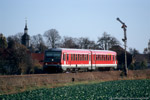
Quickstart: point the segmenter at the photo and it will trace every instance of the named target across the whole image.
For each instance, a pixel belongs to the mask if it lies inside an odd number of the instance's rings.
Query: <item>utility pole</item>
[[[124,42],[125,54],[125,60],[124,73],[126,77],[128,73],[127,62],[127,56],[126,51],[127,43],[126,30],[127,27],[124,22],[122,22],[118,17],[117,19],[122,25],[121,29],[122,28],[123,28],[124,34],[124,39],[121,40]]]

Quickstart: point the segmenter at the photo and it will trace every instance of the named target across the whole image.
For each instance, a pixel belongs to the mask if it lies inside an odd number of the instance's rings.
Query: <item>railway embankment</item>
[[[71,83],[69,84],[80,83],[85,83],[94,82],[92,81],[98,82],[118,80],[129,80],[146,79],[150,79],[150,69],[146,70],[136,70],[130,71],[129,69],[128,76],[126,77],[120,76],[121,72],[122,71],[111,71],[95,72],[91,72],[73,73],[68,73],[50,74],[40,74],[22,75],[6,75],[0,76],[0,95],[3,94],[8,94],[13,93],[20,92],[33,89],[48,87],[48,88],[52,88],[60,86],[66,86],[66,84]]]

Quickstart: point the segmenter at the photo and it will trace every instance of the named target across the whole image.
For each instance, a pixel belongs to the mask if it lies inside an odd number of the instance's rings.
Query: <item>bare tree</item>
[[[79,40],[79,44],[78,42],[79,48],[84,49],[88,49],[89,47],[90,42],[89,38],[80,37]]]
[[[144,52],[144,54],[148,54],[148,48],[144,48],[143,54]]]
[[[80,49],[98,49],[98,47],[95,42],[95,41],[88,40],[90,39],[86,37],[80,37],[78,40],[78,45]]]
[[[77,42],[76,44],[77,39],[75,38],[64,36],[62,42],[61,47],[64,48],[78,48]]]
[[[129,53],[132,54],[133,58],[134,57],[139,54],[140,54],[139,51],[134,48],[133,50],[133,48],[129,48]]]
[[[87,49],[100,49],[96,43],[94,42],[96,41],[90,41],[89,48]]]
[[[146,49],[145,47],[143,53],[146,54],[150,54],[150,41],[149,39],[148,46]]]
[[[102,37],[98,37],[98,41],[97,42],[100,48],[104,50],[107,50],[116,45],[120,45],[120,43],[116,38],[111,36],[105,32],[104,32]]]
[[[10,37],[13,38],[16,42],[21,44],[21,40],[24,33],[22,32],[18,32],[18,33]]]
[[[40,52],[44,52],[47,47],[46,48],[45,43],[41,34],[38,34],[31,37],[31,45],[34,50]]]
[[[49,30],[44,33],[44,37],[46,38],[48,44],[51,44],[49,45],[51,46],[48,45],[49,47],[56,48],[58,45],[61,38],[61,37],[56,29],[51,29]]]

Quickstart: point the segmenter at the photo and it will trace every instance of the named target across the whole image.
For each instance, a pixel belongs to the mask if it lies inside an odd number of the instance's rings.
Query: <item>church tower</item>
[[[22,37],[22,44],[26,46],[28,49],[30,46],[30,36],[28,34],[27,21],[27,19],[25,23],[24,33]]]

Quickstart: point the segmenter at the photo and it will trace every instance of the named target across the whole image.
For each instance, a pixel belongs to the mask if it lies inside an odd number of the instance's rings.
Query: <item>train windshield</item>
[[[45,60],[53,61],[60,61],[61,59],[61,52],[51,51],[47,51],[45,54]],[[51,60],[51,59],[52,59],[53,60]]]

